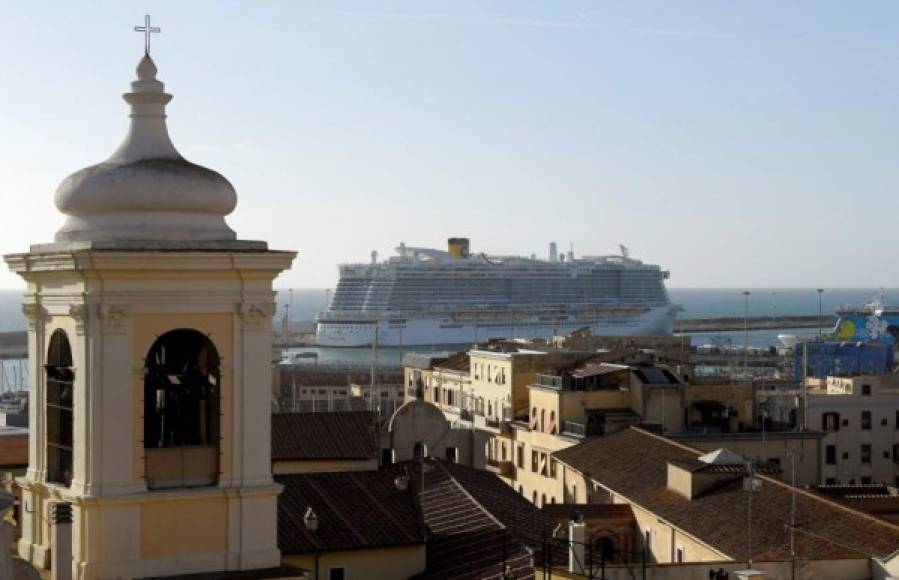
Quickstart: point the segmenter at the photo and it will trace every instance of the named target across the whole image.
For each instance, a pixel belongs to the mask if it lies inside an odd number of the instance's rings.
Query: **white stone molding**
[[[22,306],[22,311],[28,323],[29,330],[33,331],[35,330],[42,329],[48,317],[46,309],[38,303],[24,303]]]
[[[242,320],[243,324],[245,330],[261,330],[265,327],[265,322],[273,317],[275,308],[273,303],[241,303],[238,309],[238,313]]]
[[[104,304],[99,306],[99,313],[103,334],[124,334],[125,330],[125,322],[131,313],[129,308],[121,305]]]
[[[69,316],[75,321],[75,329],[77,334],[84,334],[88,315],[88,306],[85,304],[73,304],[69,306]]]

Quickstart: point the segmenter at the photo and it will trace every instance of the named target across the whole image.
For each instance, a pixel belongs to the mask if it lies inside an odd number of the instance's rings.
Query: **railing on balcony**
[[[570,421],[562,421],[562,433],[579,437],[586,437],[602,435],[602,425],[594,423],[585,424],[585,423]]]
[[[511,460],[500,460],[488,457],[485,461],[486,469],[503,477],[511,478],[513,476],[514,466]]]
[[[459,413],[461,420],[465,421],[469,421],[469,422],[474,420],[474,414],[471,410],[467,409],[461,409]]]
[[[539,374],[535,374],[535,384],[541,386],[557,389],[564,389],[564,381],[562,376]]]

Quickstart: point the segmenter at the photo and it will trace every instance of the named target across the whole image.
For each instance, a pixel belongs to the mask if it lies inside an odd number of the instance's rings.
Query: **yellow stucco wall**
[[[226,547],[227,519],[227,500],[223,498],[195,499],[189,501],[151,502],[140,504],[140,557],[147,559],[188,554],[198,554],[223,551]]]
[[[314,554],[290,555],[283,556],[284,563],[300,567],[310,571],[310,580],[327,580],[330,567],[345,567],[347,580],[401,580],[423,572],[426,566],[425,546],[419,545],[383,548],[326,552],[318,557],[318,578],[315,577],[316,559]]]

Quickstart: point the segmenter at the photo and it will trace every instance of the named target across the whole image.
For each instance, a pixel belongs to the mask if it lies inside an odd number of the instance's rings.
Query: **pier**
[[[749,317],[748,320],[742,317],[701,318],[693,319],[680,319],[675,321],[674,329],[676,333],[742,331],[748,324],[748,330],[817,328],[819,324],[817,315],[805,316]],[[27,357],[27,334],[24,330],[12,332],[0,332],[0,359],[18,359]],[[274,345],[280,347],[314,346],[314,334],[306,332],[286,342],[275,336]],[[820,320],[821,329],[833,328],[836,322],[835,316],[823,316]]]
[[[819,319],[817,315],[805,316],[749,317],[727,317],[715,318],[681,319],[675,321],[674,329],[676,333],[734,331],[750,330],[812,328],[817,329],[819,325]],[[824,330],[832,328],[836,323],[836,317],[828,315],[820,317],[820,327]]]

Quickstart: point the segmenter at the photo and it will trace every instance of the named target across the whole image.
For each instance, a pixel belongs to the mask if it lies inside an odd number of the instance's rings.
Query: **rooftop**
[[[554,523],[551,519],[490,472],[433,459],[425,464],[424,474],[420,462],[406,462],[376,471],[279,475],[274,478],[286,488],[279,499],[279,548],[286,554],[408,545],[427,543],[427,567],[418,579],[477,579],[501,574],[505,563],[511,568],[514,578],[533,578],[532,551],[540,551],[543,531]],[[318,530],[308,530],[303,518],[310,506],[318,518]],[[397,480],[405,480],[405,489],[397,485]]]
[[[368,411],[338,411],[276,414],[272,416],[271,455],[273,461],[339,459],[367,459],[378,458],[379,445],[376,422],[378,414]]]
[[[637,428],[632,427],[618,433],[589,441],[554,453],[556,459],[583,473],[589,473],[591,479],[735,560],[749,559],[747,536],[748,502],[742,483],[742,474],[735,473],[733,479],[690,500],[669,489],[667,483],[668,462],[696,465],[702,452]],[[800,489],[796,489],[797,514],[795,539],[796,553],[800,559],[834,559],[867,556],[885,557],[895,552],[899,546],[899,527]],[[752,557],[757,560],[781,560],[790,558],[790,520],[791,488],[786,484],[760,474],[761,490],[755,494],[752,511],[753,535]]]
[[[426,539],[410,492],[397,489],[394,481],[396,474],[388,470],[376,471],[337,472],[275,475],[275,481],[285,487],[278,500],[278,545],[283,554],[289,554],[422,544]],[[308,530],[303,519],[310,507],[318,518],[318,529]]]
[[[465,373],[470,372],[470,358],[468,352],[458,353],[442,361],[434,363],[434,368],[438,368],[442,370],[447,370]]]

